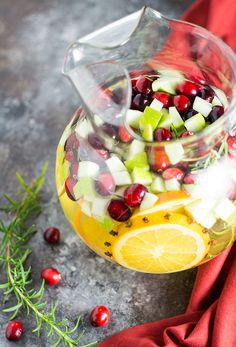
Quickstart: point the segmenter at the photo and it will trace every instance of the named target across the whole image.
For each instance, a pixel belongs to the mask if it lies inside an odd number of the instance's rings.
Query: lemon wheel
[[[201,226],[194,222],[184,215],[177,213],[158,212],[147,216],[143,218],[139,217],[133,219],[128,232],[126,226],[119,227],[119,236],[113,246],[113,256],[118,263],[123,266],[137,271],[151,273],[164,273],[181,271],[198,265],[205,256],[209,248],[210,237]]]

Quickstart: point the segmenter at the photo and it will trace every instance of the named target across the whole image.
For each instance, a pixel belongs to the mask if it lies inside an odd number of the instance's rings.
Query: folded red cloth
[[[206,264],[199,266],[197,276],[188,307],[185,314],[155,322],[149,323],[131,328],[113,336],[98,345],[98,347],[211,347],[236,347],[236,244],[235,244],[219,256]],[[236,51],[236,0],[200,0],[193,4],[184,16],[184,20],[203,26],[220,37]]]

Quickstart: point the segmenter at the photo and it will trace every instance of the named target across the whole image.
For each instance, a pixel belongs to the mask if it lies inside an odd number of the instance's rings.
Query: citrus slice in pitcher
[[[119,237],[113,245],[113,255],[115,259],[119,264],[124,266],[133,270],[149,273],[160,273],[175,272],[191,268],[199,264],[201,260],[205,257],[209,248],[210,240],[209,234],[199,225],[186,216],[178,213],[156,212],[158,213],[149,214],[144,217],[138,216],[130,219],[130,226],[121,225],[118,229]]]

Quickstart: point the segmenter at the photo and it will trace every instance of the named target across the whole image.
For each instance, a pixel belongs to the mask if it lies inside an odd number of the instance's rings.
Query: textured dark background
[[[46,296],[48,301],[58,300],[60,314],[73,322],[78,314],[82,315],[84,328],[86,332],[82,342],[86,343],[96,340],[100,341],[112,334],[128,327],[182,313],[185,309],[190,295],[195,275],[195,270],[174,274],[157,276],[132,272],[105,261],[91,252],[72,231],[64,216],[57,199],[54,181],[55,151],[60,136],[72,113],[78,105],[78,97],[66,79],[61,76],[61,69],[65,50],[69,43],[77,38],[127,14],[137,10],[146,4],[168,16],[178,18],[193,0],[158,0],[152,1],[118,0],[102,1],[86,0],[49,0],[0,0],[0,192],[12,193],[16,190],[15,171],[19,170],[25,178],[31,179],[39,172],[44,162],[50,160],[46,184],[44,188],[44,211],[38,221],[38,232],[32,240],[33,252],[31,259],[35,284],[39,283],[40,272],[43,267],[54,266],[63,274],[63,281],[58,288],[46,288]],[[92,328],[88,322],[88,313],[95,305],[103,304],[109,307],[112,313],[112,319],[107,327],[99,329]],[[44,335],[38,338],[31,333],[33,322],[22,314],[18,317],[25,324],[25,335],[16,346],[51,346]],[[62,232],[62,244],[58,247],[49,247],[43,240],[42,233],[45,228],[52,225],[59,226]],[[8,315],[0,314],[0,347],[8,347],[13,345],[5,340],[4,333]]]

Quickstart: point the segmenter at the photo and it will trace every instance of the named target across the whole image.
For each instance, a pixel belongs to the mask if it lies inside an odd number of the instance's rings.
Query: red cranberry
[[[166,169],[170,166],[169,158],[168,157],[164,150],[159,149],[156,149],[152,150],[149,157],[151,169],[156,172],[161,172]]]
[[[236,150],[236,136],[229,136],[227,140],[228,148],[229,152],[235,152]]]
[[[117,129],[114,125],[107,123],[106,123],[102,125],[102,131],[103,131],[109,136],[114,139],[118,138],[117,137]]]
[[[60,240],[60,230],[58,228],[54,227],[50,227],[46,229],[44,233],[44,238],[48,243],[53,244],[58,244]]]
[[[157,128],[154,132],[154,137],[155,141],[167,141],[171,140],[172,136],[172,135],[170,130],[165,128]]]
[[[214,106],[211,111],[207,118],[211,123],[212,123],[222,116],[224,113],[224,107],[222,106]]]
[[[95,134],[91,133],[89,134],[88,135],[88,141],[91,146],[95,149],[103,149],[104,147],[103,143],[101,142],[100,138],[98,138]]]
[[[195,184],[197,181],[198,175],[193,173],[190,173],[188,174],[184,177],[183,182],[186,184]]]
[[[77,150],[79,146],[79,141],[77,137],[75,132],[71,134],[66,141],[65,144],[64,148],[66,152],[72,150]]]
[[[190,137],[188,136],[193,136],[194,134],[194,133],[190,131],[186,131],[182,133],[180,137],[183,138]]]
[[[132,101],[132,105],[131,108],[134,109],[141,111],[144,111],[145,107],[149,105],[150,103],[150,102],[146,95],[141,94],[137,94],[137,96],[136,94]]]
[[[61,274],[54,268],[46,268],[42,270],[41,275],[42,279],[44,279],[46,284],[53,286],[58,284],[61,280]]]
[[[182,94],[188,97],[192,97],[196,96],[199,91],[202,87],[193,82],[189,81],[184,81],[178,85],[176,91],[178,92],[176,93]]]
[[[174,168],[169,168],[164,171],[163,173],[163,177],[166,181],[167,180],[174,178],[178,180],[178,181],[182,181],[184,177],[184,173],[180,168],[176,168],[172,167]]]
[[[115,190],[115,184],[113,178],[110,173],[101,173],[95,182],[95,187],[97,192],[103,196],[107,196],[114,192]]]
[[[78,162],[75,162],[71,164],[70,171],[71,176],[76,179],[78,174],[78,166],[79,166]]]
[[[145,77],[141,76],[143,77],[140,77],[137,81],[135,86],[136,90],[140,93],[148,95],[146,94],[149,94],[152,90],[151,85],[152,81],[151,81]]]
[[[236,200],[236,186],[235,184],[232,188],[232,190],[231,190],[229,198],[232,200]]]
[[[199,90],[198,94],[197,92],[197,96],[198,96],[207,101],[211,103],[215,95],[215,93],[213,89],[209,86],[206,86]]]
[[[104,306],[97,306],[91,311],[90,316],[90,322],[92,326],[97,327],[101,327],[106,325],[110,320],[110,312],[108,308]]]
[[[147,188],[144,185],[140,184],[134,184],[130,186],[124,191],[124,200],[127,205],[131,207],[138,207],[141,203],[142,199],[143,199],[146,192],[147,192]]]
[[[119,138],[122,142],[127,143],[131,142],[132,138],[132,135],[130,134],[129,133],[124,126],[120,126],[119,129],[118,134]]]
[[[167,107],[171,106],[172,102],[172,96],[170,94],[163,92],[155,92],[152,97],[152,99],[156,99],[163,103],[163,107],[165,108],[169,108]]]
[[[21,337],[24,331],[24,329],[22,323],[16,320],[11,320],[13,321],[9,321],[5,331],[5,335],[8,340],[13,341],[18,341]]]
[[[77,182],[77,180],[72,177],[68,177],[65,182],[65,189],[68,197],[73,201],[75,201],[76,200],[74,195],[73,190],[74,187]]]
[[[173,104],[180,113],[182,113],[189,109],[189,108],[191,104],[189,98],[184,95],[177,95],[173,97]]]
[[[122,200],[117,199],[111,201],[108,206],[108,212],[111,217],[112,218],[117,221],[122,222],[126,221],[130,218],[131,214],[131,210],[130,209]]]
[[[65,154],[64,159],[70,162],[71,163],[76,160],[77,154],[76,152],[72,150],[68,150]]]

